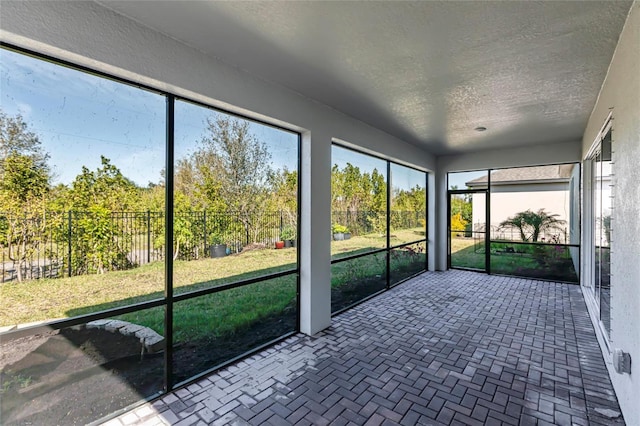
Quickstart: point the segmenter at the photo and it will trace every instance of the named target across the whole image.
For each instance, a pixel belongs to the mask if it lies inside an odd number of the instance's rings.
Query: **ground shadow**
[[[2,396],[1,401],[2,423],[6,425],[21,424],[84,424],[96,420],[130,404],[158,393],[163,387],[163,360],[161,354],[146,354],[141,358],[141,346],[138,338],[110,332],[103,329],[88,329],[67,328],[2,342],[0,346],[2,350]]]

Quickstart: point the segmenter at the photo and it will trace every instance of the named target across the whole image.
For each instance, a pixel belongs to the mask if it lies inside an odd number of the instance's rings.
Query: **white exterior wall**
[[[589,290],[583,287],[612,380],[626,423],[630,425],[640,425],[640,201],[640,5],[637,1],[632,6],[600,93],[584,134],[582,152],[584,158],[611,110],[613,115],[612,130],[613,198],[611,256],[611,329],[610,348],[620,348],[632,355],[632,374],[618,374],[614,371],[609,352],[603,338]],[[588,230],[590,223],[583,223],[583,250],[593,246]],[[588,197],[585,193],[585,214],[589,211]],[[591,271],[591,264],[584,264],[584,272]],[[592,279],[591,274],[586,274],[583,280]]]
[[[491,187],[490,201],[491,213],[489,224],[493,229],[499,227],[500,223],[518,213],[529,209],[535,212],[542,208],[549,214],[558,214],[557,218],[566,222],[567,238],[566,243],[570,242],[568,233],[570,222],[570,196],[568,183],[552,183],[550,184],[508,185],[496,185]],[[473,217],[485,218],[485,196],[473,194]],[[516,230],[514,234],[516,240],[520,240]],[[510,234],[507,230],[506,235],[510,239]],[[552,234],[558,234],[560,231],[553,231]],[[565,243],[563,235],[560,242]]]
[[[379,155],[429,171],[435,170],[435,159],[428,153],[324,105],[204,55],[200,52],[126,18],[92,2],[17,2],[3,1],[0,37],[3,41],[156,88],[281,126],[302,133],[301,205],[302,209],[300,244],[301,248],[301,330],[308,334],[314,334],[330,325],[330,222],[331,140],[342,140]]]

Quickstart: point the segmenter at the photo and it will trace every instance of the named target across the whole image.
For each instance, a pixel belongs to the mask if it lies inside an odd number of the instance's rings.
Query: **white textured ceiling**
[[[229,2],[207,1],[120,1],[104,0],[101,4],[218,59],[321,102],[411,143],[423,146],[437,155],[530,144],[561,142],[580,139],[604,78],[631,3],[623,1],[473,2]],[[489,130],[480,133],[473,130],[483,125]]]

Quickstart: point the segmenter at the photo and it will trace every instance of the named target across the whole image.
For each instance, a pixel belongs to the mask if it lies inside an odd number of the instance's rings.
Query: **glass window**
[[[41,331],[25,337],[2,339],[2,416],[3,424],[85,424],[93,422],[137,402],[142,399],[159,395],[164,385],[164,350],[165,344],[163,322],[164,310],[161,306],[118,316],[88,322],[56,330]]]
[[[383,160],[334,145],[332,149],[332,232],[332,257],[337,258],[383,248],[387,245],[386,231],[387,221],[387,163]]]
[[[331,271],[331,299],[332,313],[340,311],[353,305],[374,294],[386,289],[387,283],[387,253],[381,252],[355,258],[332,264]]]
[[[332,170],[332,313],[339,312],[426,269],[427,199],[426,185],[428,176],[424,172],[335,145],[332,149],[333,165]]]
[[[486,271],[486,204],[487,194],[483,192],[455,193],[449,192],[449,199],[449,265],[454,268],[470,269]]]
[[[612,188],[611,131],[609,131],[602,140],[600,150],[595,162],[596,171],[594,175],[595,179],[593,183],[594,189],[594,213],[595,257],[595,289],[600,308],[600,318],[606,331],[610,334],[611,316],[611,306],[610,254],[612,231]]]
[[[179,383],[267,343],[297,330],[297,273],[283,277],[270,279],[261,282],[188,299],[174,304],[174,349],[173,356],[175,380]]]
[[[456,268],[483,270],[493,273],[571,282],[578,282],[580,255],[580,168],[578,164],[558,164],[540,166],[448,173],[449,187],[449,266]]]
[[[390,180],[391,184],[390,231],[390,246],[395,246],[423,239],[426,235],[426,173],[407,167],[392,163],[390,169],[391,173]]]
[[[298,267],[297,260],[299,135],[185,101],[0,48],[0,178],[0,265],[3,308],[0,312],[3,348],[2,383],[2,415],[12,423],[89,423],[148,397],[298,329]],[[165,205],[168,172],[174,180],[174,206]],[[166,296],[166,268],[173,269],[174,300]],[[173,209],[173,243],[164,245],[169,225],[164,218]],[[166,166],[166,140],[174,140],[174,164]],[[165,369],[163,352],[167,344],[173,345],[173,364]],[[165,343],[165,320],[173,317],[173,341]],[[77,325],[67,318],[87,314],[100,319]],[[105,400],[93,395],[97,386],[111,396]],[[47,326],[24,329],[33,322],[49,322]],[[113,307],[126,314],[113,317]],[[174,135],[166,135],[167,127],[174,127]]]
[[[390,284],[393,285],[422,271],[426,268],[426,243],[424,242],[414,244],[406,245],[402,247],[392,249],[390,252]]]
[[[3,305],[7,307],[0,312],[0,326],[71,317],[161,297],[164,286],[164,243],[159,237],[164,227],[164,189],[166,102],[163,96],[135,87],[48,62],[8,50],[0,49],[1,69],[0,149],[2,182],[0,186],[0,258],[3,286]]]
[[[579,166],[575,164],[556,164],[549,165],[491,170],[490,179],[490,218],[489,225],[491,245],[490,249],[491,272],[495,273],[570,282],[578,282],[579,259],[577,248],[569,246],[572,242],[571,231],[579,229],[580,218],[577,210],[573,209],[574,201],[571,197],[579,194],[571,189],[580,175]]]
[[[488,186],[488,170],[479,170],[481,171],[457,172],[452,172],[448,173],[448,189],[451,190],[478,189],[486,189]]]
[[[177,294],[244,280],[268,274],[296,268],[298,168],[298,135],[188,102],[178,101],[175,108],[174,233],[174,286]]]

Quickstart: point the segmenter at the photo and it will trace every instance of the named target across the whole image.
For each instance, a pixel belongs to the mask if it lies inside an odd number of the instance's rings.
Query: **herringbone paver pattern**
[[[162,424],[313,425],[601,425],[624,424],[623,418],[604,417],[602,409],[620,411],[578,286],[458,271],[426,273],[334,318],[332,327],[312,338],[301,335],[290,338],[274,347],[109,422],[109,426],[133,424],[156,425]]]

